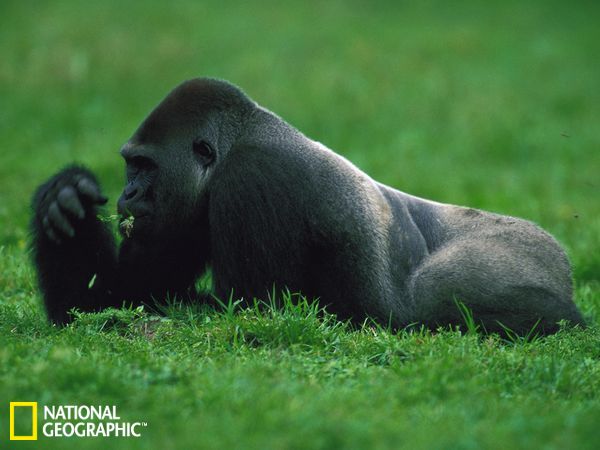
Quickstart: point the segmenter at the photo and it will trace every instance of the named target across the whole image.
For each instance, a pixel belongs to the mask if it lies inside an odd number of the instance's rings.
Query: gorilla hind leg
[[[471,311],[474,320],[485,332],[507,334],[506,328],[518,335],[525,335],[531,331],[541,334],[550,334],[558,331],[558,321],[567,320],[573,325],[584,323],[572,299],[571,283],[564,280],[570,278],[568,264],[565,269],[568,276],[558,281],[549,275],[556,272],[556,266],[549,270],[537,260],[513,249],[507,245],[494,242],[460,241],[449,245],[430,256],[414,273],[409,280],[409,291],[415,305],[417,319],[430,328],[451,325],[465,326],[465,320],[457,302],[461,302]],[[562,264],[550,260],[548,264]]]

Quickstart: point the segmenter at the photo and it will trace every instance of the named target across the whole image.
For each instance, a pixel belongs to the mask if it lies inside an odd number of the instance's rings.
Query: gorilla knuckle
[[[48,218],[54,230],[58,230],[63,234],[67,235],[72,237],[74,234],[74,230],[69,221],[61,211],[58,203],[55,201],[51,203],[51,204],[48,210]]]
[[[69,185],[64,187],[58,192],[57,198],[58,202],[62,205],[66,205],[72,202],[76,196],[77,195],[75,189],[71,186]]]
[[[77,182],[76,186],[77,190],[82,197],[86,200],[92,202],[97,202],[100,200],[101,196],[99,187],[96,182],[87,177],[83,177]]]
[[[48,217],[52,219],[54,219],[58,218],[62,215],[59,208],[58,204],[56,201],[52,201],[49,206],[48,211]]]
[[[74,187],[70,186],[65,186],[59,193],[57,199],[59,206],[70,214],[77,217],[81,219],[84,217],[85,213],[82,205],[78,197],[78,195]]]
[[[77,182],[77,186],[79,189],[90,190],[97,190],[97,184],[92,180],[86,177],[81,177]]]

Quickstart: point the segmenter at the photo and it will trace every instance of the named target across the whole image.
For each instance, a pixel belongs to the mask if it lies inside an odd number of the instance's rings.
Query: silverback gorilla
[[[555,332],[562,318],[579,325],[584,323],[572,299],[571,274],[567,257],[553,238],[532,223],[516,218],[420,199],[376,182],[347,160],[306,136],[226,82],[212,79],[195,79],[179,85],[156,107],[120,151],[126,162],[127,183],[117,205],[120,215],[134,217],[133,228],[121,232],[123,241],[118,252],[110,228],[97,218],[98,207],[106,201],[92,172],[76,165],[64,169],[40,187],[34,196],[33,245],[40,285],[50,320],[58,325],[70,322],[69,310],[95,311],[111,306],[154,302],[167,297],[193,300],[195,279],[211,266],[215,296],[219,298],[265,298],[275,285],[317,299],[340,318],[360,322],[369,317],[397,328],[417,323],[431,328],[463,322],[456,298],[471,310],[475,320],[489,332],[501,332],[504,326],[522,335],[535,326],[543,333]]]

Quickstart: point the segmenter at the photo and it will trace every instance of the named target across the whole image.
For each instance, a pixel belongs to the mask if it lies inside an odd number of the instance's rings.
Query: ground
[[[2,2],[0,36],[0,140],[0,447],[8,442],[8,402],[33,400],[43,404],[115,404],[123,419],[147,422],[140,439],[40,439],[40,443],[12,442],[10,448],[216,448],[598,448],[600,412],[600,135],[597,130],[600,117],[600,6],[591,2],[419,2],[417,7],[389,2],[313,2],[254,4],[247,2],[107,2]],[[114,207],[125,175],[118,151],[148,111],[178,82],[198,75],[226,78],[313,138],[338,151],[381,182],[419,196],[523,217],[539,223],[563,244],[574,266],[575,300],[591,326],[585,330],[566,330],[546,339],[506,340],[450,330],[433,333],[396,333],[368,324],[358,331],[316,312],[314,304],[288,305],[284,310],[237,309],[234,300],[218,310],[173,306],[161,320],[147,311],[132,310],[81,316],[73,326],[59,330],[46,324],[28,250],[29,200],[37,184],[73,160],[95,169]]]

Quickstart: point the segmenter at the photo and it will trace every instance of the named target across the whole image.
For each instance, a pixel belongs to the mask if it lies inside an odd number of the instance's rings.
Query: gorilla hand
[[[85,218],[95,217],[95,206],[107,203],[107,198],[100,193],[100,189],[93,175],[85,169],[77,167],[71,167],[62,171],[41,187],[36,195],[35,208],[38,222],[45,235],[56,244],[61,244],[63,240],[73,238],[76,234],[78,228],[82,226]]]

